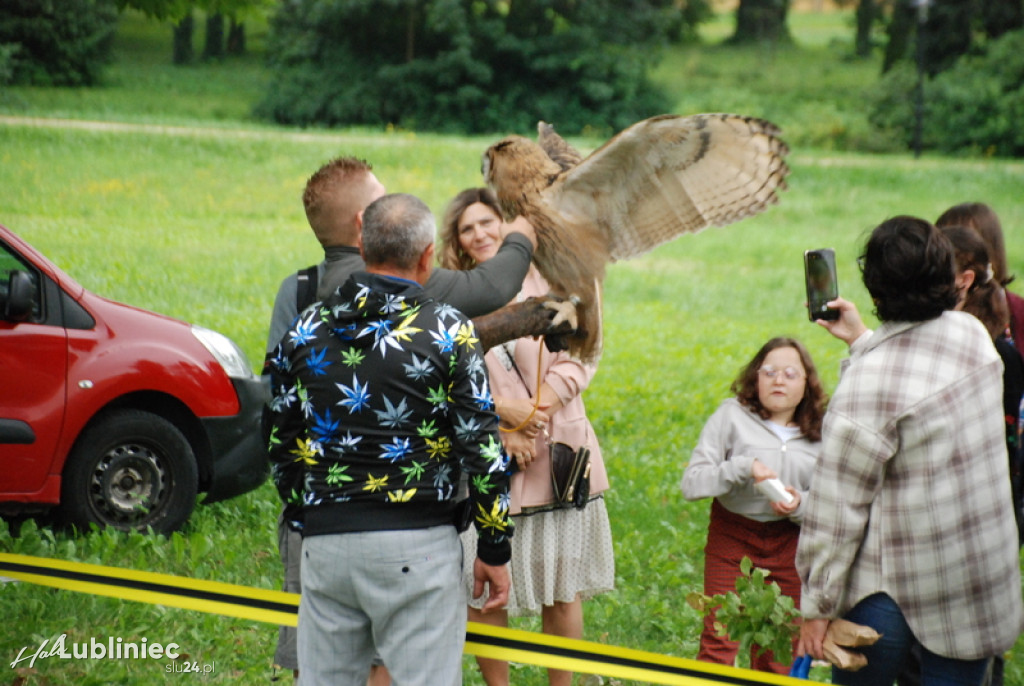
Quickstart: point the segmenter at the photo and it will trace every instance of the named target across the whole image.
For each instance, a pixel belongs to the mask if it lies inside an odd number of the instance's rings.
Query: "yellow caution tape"
[[[470,622],[467,629],[465,652],[476,656],[650,683],[677,686],[705,686],[725,684],[742,685],[774,684],[796,686],[806,686],[809,682],[786,676],[760,672],[586,641],[493,626]]]
[[[4,553],[0,553],[0,575],[30,583],[97,595],[180,608],[281,625],[297,626],[299,594],[113,567]],[[671,686],[701,686],[728,684],[740,686],[770,684],[801,686],[809,682],[790,677],[714,664],[603,644],[468,622],[465,648],[466,654],[506,661]]]
[[[275,624],[296,626],[299,595],[281,591],[258,589],[244,586],[106,566],[19,555],[0,553],[0,575],[36,584],[85,593],[205,612]]]

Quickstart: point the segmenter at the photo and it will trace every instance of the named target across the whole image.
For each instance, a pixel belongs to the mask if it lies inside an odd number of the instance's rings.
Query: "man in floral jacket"
[[[362,249],[367,271],[355,273],[335,294],[302,314],[271,359],[272,409],[270,452],[275,482],[286,505],[286,515],[303,528],[302,593],[299,617],[299,666],[304,684],[364,684],[375,649],[398,684],[460,684],[466,618],[460,582],[462,552],[455,525],[457,488],[462,470],[468,472],[472,518],[478,531],[477,594],[489,583],[489,609],[503,606],[508,596],[509,535],[507,458],[501,447],[482,354],[472,324],[454,308],[425,298],[421,287],[429,276],[434,259],[435,222],[427,206],[411,195],[395,194],[377,200],[364,211]]]

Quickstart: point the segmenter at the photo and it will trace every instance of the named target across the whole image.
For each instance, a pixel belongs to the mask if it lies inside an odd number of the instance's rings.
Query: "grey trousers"
[[[278,543],[280,556],[284,569],[284,581],[282,590],[292,593],[301,593],[300,572],[300,560],[302,540],[301,535],[297,532],[293,531],[284,523],[283,518],[279,518],[278,525]],[[276,665],[288,670],[298,670],[298,662],[296,644],[297,628],[281,624],[279,631],[278,642],[275,652],[274,661]]]
[[[298,639],[299,677],[301,686],[364,686],[374,653],[378,653],[389,670],[393,686],[457,686],[462,683],[462,658],[466,625],[466,596],[461,580],[462,548],[455,528],[448,525],[425,529],[337,534],[306,537],[303,541],[301,571],[302,593],[299,612]]]

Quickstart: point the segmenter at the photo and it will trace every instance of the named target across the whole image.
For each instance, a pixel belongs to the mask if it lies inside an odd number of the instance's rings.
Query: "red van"
[[[264,390],[242,351],[230,339],[213,331],[106,299],[89,292],[12,232],[0,225],[0,515],[17,515],[55,508],[59,521],[85,529],[94,524],[126,530],[151,528],[164,533],[178,529],[189,517],[201,491],[207,503],[239,495],[257,487],[269,476],[268,464],[259,429]]]

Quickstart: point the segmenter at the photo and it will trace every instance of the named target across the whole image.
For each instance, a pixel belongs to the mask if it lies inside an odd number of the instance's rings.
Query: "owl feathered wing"
[[[766,120],[730,114],[700,114],[683,117],[667,115],[644,120],[621,132],[576,165],[563,172],[539,195],[551,212],[566,218],[580,218],[595,223],[607,242],[608,255],[617,260],[637,256],[679,236],[713,226],[722,226],[757,214],[778,201],[777,192],[785,188],[789,169],[783,157],[789,152],[776,126]],[[554,139],[562,140],[552,131],[540,133],[544,150],[559,149]]]
[[[557,163],[562,170],[566,171],[578,165],[584,159],[581,153],[568,143],[556,133],[553,126],[541,120],[537,126],[537,142],[550,159]]]
[[[685,117],[666,115],[642,121],[621,132],[585,159],[542,121],[538,127],[538,143],[512,135],[491,146],[484,154],[484,177],[495,191],[506,218],[525,215],[536,231],[538,245],[533,261],[556,295],[579,297],[579,325],[585,335],[570,341],[570,352],[589,362],[600,355],[600,287],[608,260],[632,258],[683,234],[726,224],[757,214],[775,202],[789,172],[783,157],[789,152],[774,124],[759,119],[729,114],[702,114]]]

